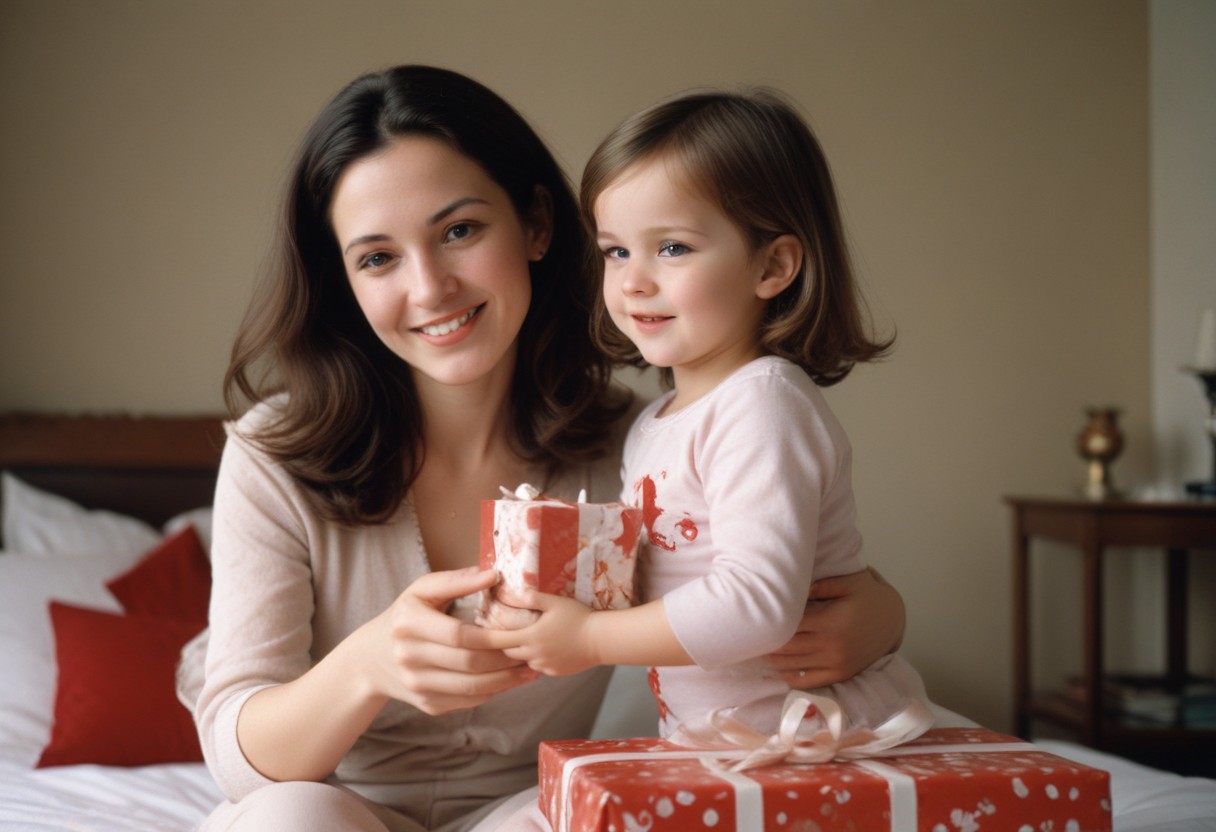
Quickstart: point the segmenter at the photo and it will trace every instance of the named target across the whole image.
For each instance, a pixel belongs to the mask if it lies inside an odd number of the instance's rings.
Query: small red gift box
[[[657,739],[543,742],[540,747],[540,806],[556,832],[614,832],[711,829],[717,832],[771,830],[917,830],[921,832],[980,832],[1034,830],[1085,832],[1111,829],[1109,774],[1039,750],[1034,745],[985,729],[933,729],[916,740],[869,759],[815,764],[782,764],[736,772],[728,771],[731,760],[721,752],[684,749]]]
[[[628,608],[635,599],[634,579],[641,522],[641,510],[618,503],[571,502],[544,497],[521,485],[522,496],[481,502],[480,561],[482,569],[497,568],[503,586],[514,591],[532,587],[546,593],[572,597],[596,609]]]

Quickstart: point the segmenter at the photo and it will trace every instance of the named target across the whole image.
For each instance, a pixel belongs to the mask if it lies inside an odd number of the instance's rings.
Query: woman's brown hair
[[[555,469],[600,457],[607,451],[611,426],[628,404],[610,384],[611,363],[593,346],[588,332],[595,285],[585,271],[588,244],[567,179],[540,138],[509,104],[481,84],[455,72],[426,66],[403,66],[361,76],[346,87],[324,108],[305,136],[294,165],[278,223],[271,266],[238,332],[224,384],[225,400],[235,417],[250,403],[276,396],[274,418],[251,438],[298,481],[321,516],[346,524],[385,522],[397,511],[422,466],[422,417],[408,366],[379,341],[361,312],[349,284],[328,214],[339,175],[351,164],[407,134],[439,138],[478,163],[507,192],[519,217],[533,216],[538,185],[552,199],[553,235],[545,257],[531,264],[532,303],[520,331],[510,405],[510,441],[521,458]]]
[[[581,211],[593,238],[595,233],[594,205],[602,191],[641,162],[663,159],[693,190],[718,205],[756,249],[783,234],[795,235],[803,247],[803,265],[794,282],[767,304],[760,334],[761,349],[799,364],[819,386],[833,385],[846,377],[856,363],[877,360],[889,351],[895,339],[877,340],[869,335],[864,305],[856,285],[833,181],[820,144],[795,108],[772,89],[758,88],[739,92],[696,89],[656,103],[625,120],[595,150],[585,168],[580,193]],[[614,360],[642,367],[647,366],[639,351],[613,323],[599,294],[592,320],[594,339]],[[603,258],[594,267],[602,282]],[[663,380],[670,385],[670,369],[664,369]]]

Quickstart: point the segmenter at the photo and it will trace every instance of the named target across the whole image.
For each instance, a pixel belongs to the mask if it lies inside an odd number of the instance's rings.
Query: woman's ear
[[[534,188],[532,207],[525,221],[529,233],[528,242],[528,256],[530,261],[539,261],[545,256],[551,241],[553,230],[553,207],[552,198],[548,190],[543,186],[538,184]]]
[[[803,264],[803,247],[797,237],[791,234],[782,234],[761,248],[759,254],[759,264],[763,269],[755,290],[756,296],[764,300],[772,299],[788,288],[802,270]]]

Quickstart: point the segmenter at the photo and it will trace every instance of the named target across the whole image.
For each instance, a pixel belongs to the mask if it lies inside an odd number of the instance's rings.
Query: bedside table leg
[[[1029,538],[1022,530],[1019,518],[1014,536],[1014,573],[1013,578],[1014,642],[1014,734],[1023,739],[1030,739],[1030,719],[1028,710],[1030,703],[1029,652],[1030,624],[1029,595]]]
[[[1167,631],[1167,677],[1169,682],[1179,684],[1186,682],[1188,673],[1187,614],[1187,574],[1188,570],[1187,551],[1174,549],[1167,552],[1167,597],[1166,608],[1168,612]]]
[[[1085,712],[1082,727],[1083,744],[1098,748],[1102,705],[1101,697],[1102,677],[1103,635],[1102,621],[1103,609],[1102,549],[1092,537],[1083,545],[1083,576],[1084,684],[1086,693]]]

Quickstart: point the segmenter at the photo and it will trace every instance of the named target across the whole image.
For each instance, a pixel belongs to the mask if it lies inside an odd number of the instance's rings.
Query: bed
[[[223,440],[222,421],[214,417],[63,416],[0,414],[0,469],[3,473],[0,542],[0,829],[165,832],[191,831],[222,798],[199,756],[186,712],[173,695],[173,669],[179,649],[203,626],[210,574],[206,562],[212,490]],[[1111,771],[1115,830],[1216,830],[1216,780],[1180,777],[1063,741],[1040,740],[1045,750]],[[602,737],[649,734],[655,724],[649,693],[636,668],[618,670],[595,732]],[[973,724],[960,715],[939,708],[939,722],[949,725]]]

